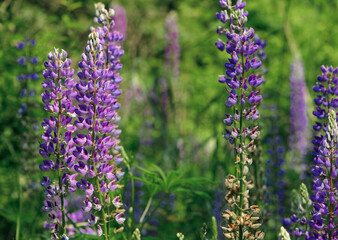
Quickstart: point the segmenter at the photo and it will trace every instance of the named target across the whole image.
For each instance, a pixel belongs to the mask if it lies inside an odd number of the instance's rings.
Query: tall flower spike
[[[53,171],[59,177],[55,180],[48,177],[43,177],[41,184],[45,189],[46,200],[42,210],[48,214],[47,221],[47,225],[53,233],[52,238],[57,239],[66,233],[65,196],[68,192],[67,188],[70,176],[70,172],[73,171],[72,165],[67,164],[72,157],[68,150],[72,145],[67,136],[67,132],[72,133],[76,128],[71,124],[72,120],[70,116],[74,114],[75,108],[72,102],[76,94],[73,90],[76,84],[72,77],[75,69],[70,68],[71,60],[67,58],[67,53],[63,50],[54,49],[54,51],[48,54],[49,61],[45,61],[44,65],[46,69],[43,72],[44,79],[42,85],[45,91],[42,95],[43,106],[46,111],[51,113],[50,119],[45,119],[41,124],[44,130],[42,137],[43,143],[40,144],[40,155],[44,158],[43,163],[39,168],[43,171]]]
[[[310,223],[311,228],[314,229],[313,236],[318,239],[332,239],[333,236],[337,236],[337,216],[338,212],[337,201],[337,165],[338,163],[335,156],[336,146],[332,147],[331,145],[333,140],[335,140],[330,132],[334,128],[333,124],[328,130],[328,124],[331,122],[328,119],[330,109],[338,107],[338,91],[337,87],[338,81],[338,68],[321,66],[322,74],[317,77],[318,81],[313,88],[314,92],[318,93],[317,98],[313,99],[316,105],[316,110],[312,112],[318,119],[313,128],[317,133],[313,140],[314,148],[313,154],[314,156],[314,166],[311,171],[314,178],[313,189],[314,191],[310,198],[313,202],[314,212],[312,221]],[[332,223],[330,222],[332,218]]]
[[[166,41],[165,58],[165,62],[168,73],[176,78],[178,77],[179,73],[180,48],[178,37],[178,31],[177,14],[174,12],[170,12],[167,16],[165,20],[165,32],[166,36],[165,37]]]
[[[331,109],[328,115],[328,123],[326,126],[326,133],[322,140],[321,145],[318,149],[318,153],[314,159],[314,167],[312,168],[313,182],[313,193],[310,197],[313,202],[313,216],[309,226],[315,231],[311,232],[316,239],[338,239],[338,199],[337,184],[338,164],[337,157],[338,129],[335,111]]]
[[[309,149],[309,121],[307,116],[307,112],[306,99],[307,90],[305,82],[304,69],[303,65],[300,59],[296,58],[293,62],[291,66],[290,87],[290,103],[291,107],[290,112],[290,125],[289,146],[291,150],[292,154],[292,163],[295,168],[299,170],[300,174],[303,176],[307,169],[306,168],[307,164],[304,162],[304,158],[307,153]]]
[[[85,191],[87,196],[83,206],[83,210],[90,213],[98,218],[98,221],[91,221],[93,225],[97,226],[98,235],[104,235],[105,239],[109,238],[108,222],[114,221],[119,225],[123,224],[125,219],[122,215],[124,211],[119,197],[115,197],[112,201],[109,196],[116,194],[115,191],[120,188],[119,181],[124,173],[116,166],[123,161],[119,152],[119,136],[122,131],[117,128],[120,118],[117,112],[120,106],[116,99],[122,92],[118,87],[122,79],[119,75],[118,71],[122,68],[119,58],[125,53],[116,42],[121,41],[123,36],[117,32],[110,29],[114,26],[113,15],[114,11],[111,8],[108,12],[102,3],[95,4],[96,12],[96,20],[102,27],[92,28],[85,48],[86,52],[82,54],[82,61],[78,64],[81,70],[77,73],[80,80],[76,87],[78,91],[76,98],[78,105],[75,111],[78,119],[74,122],[77,128],[76,134],[70,134],[74,143],[73,156],[77,161],[73,168],[80,174],[75,180],[77,189]]]
[[[113,7],[115,10],[114,21],[115,25],[113,29],[123,35],[124,39],[126,38],[128,21],[127,17],[126,12],[123,6],[119,5],[113,5]]]
[[[263,81],[261,77],[253,72],[261,66],[261,60],[253,56],[260,47],[253,41],[254,31],[252,28],[248,29],[244,26],[247,21],[248,12],[243,10],[246,4],[240,0],[232,7],[231,1],[225,0],[221,0],[220,5],[226,9],[215,15],[223,23],[229,22],[230,26],[230,30],[218,26],[217,33],[221,36],[226,35],[227,41],[223,42],[220,38],[215,44],[220,51],[225,51],[231,56],[225,64],[226,71],[226,75],[221,75],[219,81],[226,84],[226,90],[228,94],[228,100],[224,103],[227,107],[232,109],[233,115],[227,114],[224,123],[228,126],[225,130],[224,136],[234,148],[236,171],[235,175],[230,175],[225,181],[225,185],[229,191],[225,197],[231,209],[226,211],[223,216],[228,223],[227,227],[222,227],[224,234],[227,239],[264,239],[264,233],[258,230],[260,226],[258,214],[261,212],[257,205],[249,206],[249,190],[255,186],[247,178],[249,167],[253,161],[250,157],[251,153],[255,151],[255,139],[261,135],[254,121],[260,117],[257,107],[262,98],[258,91],[250,91],[253,87],[257,87],[261,85]]]

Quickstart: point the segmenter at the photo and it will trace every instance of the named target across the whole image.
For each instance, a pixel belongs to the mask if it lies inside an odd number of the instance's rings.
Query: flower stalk
[[[93,20],[101,25],[96,28],[91,28],[85,51],[82,55],[82,60],[79,64],[80,70],[78,73],[80,80],[76,87],[78,91],[76,96],[76,100],[78,104],[74,115],[77,119],[74,123],[77,129],[75,135],[70,134],[71,140],[74,144],[72,162],[75,163],[74,168],[77,173],[74,176],[73,186],[78,188],[86,193],[86,198],[83,206],[83,210],[91,215],[90,223],[97,227],[97,233],[99,236],[103,235],[106,240],[110,239],[110,224],[115,225],[112,221],[114,218],[118,225],[122,225],[125,219],[122,215],[125,211],[122,206],[119,195],[114,192],[123,187],[118,183],[124,173],[117,165],[123,161],[119,152],[119,136],[121,132],[117,125],[120,120],[117,111],[120,107],[117,98],[122,92],[117,86],[122,80],[118,72],[123,67],[118,58],[123,55],[124,52],[118,42],[122,40],[123,36],[114,30],[114,20],[113,22],[114,11],[110,8],[108,12],[102,3],[95,4],[96,12],[96,18]],[[114,228],[114,234],[122,231],[124,227]],[[115,198],[111,201],[110,196],[114,194]],[[84,178],[77,178],[80,173]],[[111,211],[112,204],[116,209]]]
[[[54,51],[48,54],[49,61],[44,62],[46,70],[42,71],[45,79],[42,84],[45,91],[42,95],[42,100],[45,105],[43,106],[46,111],[51,113],[50,119],[44,119],[42,126],[45,131],[42,137],[43,142],[40,146],[40,155],[44,158],[43,165],[39,166],[42,171],[56,171],[58,176],[55,182],[47,176],[43,177],[41,184],[45,189],[46,200],[43,209],[48,215],[45,226],[51,230],[53,239],[58,239],[58,237],[67,235],[66,224],[65,195],[68,191],[67,187],[70,174],[72,170],[70,167],[64,164],[69,154],[66,150],[70,145],[67,142],[65,132],[67,128],[71,132],[75,130],[71,125],[72,118],[68,116],[73,114],[76,108],[71,104],[75,95],[73,91],[75,83],[72,77],[75,70],[70,68],[71,60],[67,58],[67,53],[63,50],[54,49]],[[61,219],[58,218],[61,214]]]
[[[313,183],[313,193],[310,197],[313,203],[312,220],[308,223],[312,229],[312,236],[318,239],[336,239],[338,236],[338,225],[337,218],[338,214],[337,176],[338,175],[336,158],[337,152],[338,134],[337,117],[334,108],[338,107],[337,89],[338,79],[338,68],[321,66],[322,74],[317,77],[318,81],[312,89],[319,94],[314,101],[317,106],[313,114],[321,121],[316,123],[313,127],[318,133],[313,142],[315,146],[313,153],[314,157],[314,166],[312,167]]]
[[[227,239],[263,239],[264,233],[258,230],[260,226],[258,215],[260,211],[257,205],[249,206],[249,190],[253,188],[254,184],[247,180],[249,168],[253,161],[250,157],[256,148],[255,141],[260,135],[258,127],[254,122],[260,117],[257,105],[261,102],[262,98],[258,90],[253,91],[263,83],[262,77],[258,74],[253,73],[263,64],[260,59],[254,56],[259,47],[253,40],[254,36],[254,30],[244,27],[247,20],[248,12],[243,10],[246,4],[240,0],[234,5],[229,0],[221,0],[220,4],[225,10],[215,15],[222,23],[230,22],[230,30],[218,26],[217,33],[221,36],[225,35],[227,39],[226,43],[220,39],[215,44],[220,51],[225,51],[231,56],[225,64],[226,70],[226,75],[220,75],[219,82],[227,84],[225,88],[229,96],[225,104],[228,108],[232,109],[233,114],[227,114],[224,123],[231,128],[226,128],[224,136],[234,148],[236,172],[235,176],[231,175],[225,180],[225,184],[229,191],[225,198],[231,208],[224,213],[223,218],[228,221],[227,227],[223,227],[224,234]]]

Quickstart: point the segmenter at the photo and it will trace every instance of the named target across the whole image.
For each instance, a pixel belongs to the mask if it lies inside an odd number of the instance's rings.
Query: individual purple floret
[[[54,51],[48,54],[49,60],[44,63],[45,69],[43,72],[44,79],[42,85],[45,91],[41,96],[44,104],[43,108],[51,114],[49,119],[46,118],[41,124],[44,130],[40,147],[39,154],[44,158],[43,163],[39,166],[42,171],[47,172],[54,172],[58,179],[52,179],[49,177],[43,177],[41,184],[45,189],[46,199],[44,203],[43,211],[47,213],[47,221],[52,234],[52,239],[57,239],[66,234],[65,196],[68,191],[67,187],[70,179],[70,172],[74,171],[73,167],[68,164],[70,158],[72,157],[69,151],[74,143],[70,142],[67,133],[75,132],[76,128],[72,123],[72,117],[69,117],[74,114],[75,108],[72,102],[76,95],[74,88],[76,84],[72,77],[75,69],[70,68],[71,60],[67,58],[67,53],[63,50],[54,49]]]
[[[300,170],[302,176],[306,171],[306,164],[303,160],[309,149],[309,121],[307,115],[306,95],[307,91],[304,77],[304,68],[301,60],[298,58],[293,61],[291,66],[290,87],[290,103],[291,107],[290,112],[290,125],[289,146],[291,150],[293,162],[292,160],[293,167]]]
[[[77,130],[75,134],[70,131],[66,132],[67,140],[75,144],[69,151],[73,154],[68,164],[72,165],[78,176],[74,177],[73,186],[86,192],[86,198],[83,205],[83,210],[92,214],[92,219],[91,223],[97,227],[98,235],[104,235],[105,239],[109,239],[108,223],[114,220],[120,225],[124,222],[122,204],[119,195],[110,200],[110,196],[115,195],[116,190],[121,187],[119,181],[123,174],[117,166],[123,160],[119,152],[119,137],[121,130],[117,128],[120,120],[117,110],[121,107],[116,98],[123,92],[119,88],[119,84],[122,80],[118,72],[123,67],[119,59],[124,53],[118,42],[122,40],[123,36],[117,32],[110,29],[114,26],[113,15],[114,11],[111,9],[107,11],[102,3],[95,4],[96,12],[96,22],[102,24],[102,27],[92,28],[85,49],[86,52],[82,54],[82,61],[78,63],[81,70],[77,73],[80,80],[76,85],[77,93],[75,97],[78,106],[74,112],[74,117],[76,116],[74,123]],[[115,232],[120,230],[115,228]]]
[[[166,43],[165,56],[165,60],[166,68],[169,74],[177,78],[179,74],[180,49],[179,41],[178,36],[178,31],[177,14],[173,12],[172,12],[167,15],[167,16],[165,20],[165,34]]]
[[[243,10],[246,3],[239,0],[232,6],[231,1],[225,0],[220,0],[220,5],[226,9],[215,15],[223,23],[229,22],[231,28],[218,27],[217,32],[221,37],[225,35],[226,42],[220,39],[215,43],[216,47],[221,51],[225,51],[231,56],[225,64],[225,75],[219,76],[219,82],[224,83],[228,98],[225,103],[226,107],[231,108],[224,121],[227,127],[224,136],[234,148],[236,172],[236,175],[231,175],[224,181],[228,191],[225,197],[230,207],[222,216],[228,223],[227,227],[223,227],[224,234],[227,239],[242,239],[249,236],[255,239],[264,239],[264,233],[258,230],[260,226],[258,214],[260,210],[257,205],[250,205],[249,200],[250,197],[249,190],[255,186],[252,182],[247,180],[246,176],[253,161],[250,157],[256,148],[255,141],[260,135],[257,125],[253,122],[260,117],[257,106],[263,99],[258,90],[252,90],[258,87],[263,83],[262,77],[254,72],[261,66],[262,62],[255,54],[259,47],[253,40],[254,36],[254,30],[244,27],[247,20],[248,12]]]

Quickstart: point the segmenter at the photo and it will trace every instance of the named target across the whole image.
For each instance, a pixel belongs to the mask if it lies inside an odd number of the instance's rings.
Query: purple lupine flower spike
[[[116,165],[122,161],[119,151],[119,136],[122,131],[117,128],[120,118],[117,111],[120,107],[117,99],[121,92],[119,88],[119,84],[122,80],[118,72],[122,67],[119,59],[124,53],[120,45],[123,38],[122,34],[114,30],[114,22],[113,20],[114,12],[111,8],[108,12],[102,3],[95,4],[96,12],[95,21],[102,26],[95,28],[91,28],[85,51],[82,55],[82,60],[79,64],[80,70],[77,74],[80,79],[76,86],[78,92],[75,98],[79,106],[73,112],[78,116],[74,124],[82,131],[72,135],[72,140],[74,144],[73,156],[78,160],[73,169],[78,172],[82,179],[78,181],[77,188],[86,192],[86,199],[83,206],[83,210],[98,218],[96,222],[91,218],[90,223],[96,226],[98,235],[104,235],[105,239],[109,239],[108,221],[115,219],[118,224],[123,224],[124,220],[122,216],[124,209],[122,209],[122,203],[118,203],[119,199],[114,199],[114,202],[111,201],[109,195],[114,193],[120,186],[118,180],[121,174],[121,169]],[[108,212],[109,206],[115,206],[115,210]],[[86,183],[90,180],[94,186]]]
[[[307,90],[304,77],[304,68],[301,60],[298,58],[294,60],[291,66],[290,87],[290,97],[291,95],[290,103],[291,107],[290,112],[290,127],[289,146],[293,155],[292,159],[294,159],[292,163],[294,168],[299,169],[302,176],[306,170],[306,165],[303,161],[305,156],[309,149],[309,123],[307,115],[307,111],[306,100]],[[298,158],[298,162],[296,162]]]
[[[259,118],[259,112],[256,106],[261,102],[262,98],[257,88],[263,83],[259,74],[252,73],[261,66],[261,60],[255,56],[255,52],[260,48],[253,40],[254,32],[253,28],[247,29],[245,26],[247,19],[248,12],[243,10],[246,4],[240,0],[233,6],[231,6],[231,1],[225,0],[221,0],[220,5],[226,9],[215,15],[223,23],[229,22],[230,28],[226,29],[218,26],[217,33],[221,36],[225,35],[226,41],[219,40],[216,45],[220,51],[225,50],[230,56],[225,66],[226,70],[224,75],[220,77],[222,83],[226,84],[226,89],[228,93],[228,98],[224,105],[231,109],[232,118],[228,113],[224,121],[227,126],[224,136],[234,148],[236,171],[236,176],[230,175],[226,178],[225,182],[228,192],[225,197],[230,207],[223,215],[223,216],[228,223],[227,227],[223,227],[224,235],[227,239],[244,239],[249,235],[255,239],[264,239],[264,233],[258,230],[260,226],[258,215],[260,211],[257,205],[249,205],[249,190],[253,188],[254,184],[245,178],[253,161],[250,157],[256,148],[255,141],[260,135],[257,124],[253,122]],[[223,50],[223,42],[225,46]]]
[[[165,37],[166,41],[165,58],[165,63],[168,73],[176,78],[178,77],[179,73],[180,50],[180,48],[178,36],[178,31],[177,14],[174,12],[170,12],[167,16],[165,20],[165,30],[166,35]]]
[[[337,158],[338,130],[336,112],[329,108],[328,119],[327,123],[325,125],[325,135],[321,137],[320,145],[316,147],[314,161],[314,165],[312,169],[313,181],[313,193],[310,197],[313,203],[312,219],[309,224],[312,229],[312,236],[318,239],[338,239],[338,210],[338,194],[336,190],[338,181],[337,182],[338,164]],[[323,75],[321,77],[326,78],[326,74],[328,72],[327,78],[329,82],[337,81],[335,72],[328,68],[326,73],[323,71]],[[333,90],[334,86],[329,90]]]
[[[53,232],[54,238],[58,238],[66,234],[65,196],[68,191],[67,187],[70,175],[70,173],[73,169],[64,164],[66,159],[72,155],[66,149],[72,148],[73,141],[66,141],[66,135],[64,133],[72,122],[72,116],[76,107],[72,104],[74,97],[74,88],[76,84],[72,77],[75,69],[70,68],[71,60],[67,58],[67,53],[63,50],[54,49],[54,51],[48,54],[49,60],[44,62],[45,69],[43,72],[44,79],[42,85],[45,91],[41,96],[44,104],[43,108],[52,115],[41,124],[44,130],[42,137],[43,142],[40,145],[40,154],[44,159],[43,164],[39,166],[42,171],[53,171],[58,175],[58,179],[53,179],[53,182],[50,178],[45,177],[41,184],[45,189],[46,200],[43,209],[49,215],[47,216],[48,228]],[[75,131],[74,127],[70,132]]]
[[[313,89],[318,95],[314,101],[316,105],[316,110],[312,112],[318,119],[313,127],[316,133],[313,140],[314,150],[312,153],[314,156],[314,165],[311,171],[314,180],[313,187],[313,195],[311,195],[311,199],[313,202],[313,217],[310,223],[310,227],[313,229],[312,234],[316,239],[333,239],[338,236],[337,223],[337,192],[331,190],[337,188],[337,163],[335,155],[337,142],[335,144],[336,139],[334,130],[335,128],[335,117],[331,110],[338,107],[338,91],[337,87],[338,81],[338,68],[321,66],[322,74],[317,77],[318,82],[316,84]],[[331,217],[335,222],[331,224]],[[332,228],[333,224],[337,227]],[[331,116],[331,120],[329,116],[329,112]]]

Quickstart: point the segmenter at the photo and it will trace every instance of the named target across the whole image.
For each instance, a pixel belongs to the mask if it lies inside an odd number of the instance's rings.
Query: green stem
[[[164,200],[167,195],[168,194],[164,194],[157,204],[148,216],[142,223],[139,229],[141,231],[143,229],[144,225],[148,220],[149,219],[151,219],[153,215],[160,206],[162,201]],[[148,209],[150,207],[150,203],[149,205]],[[141,220],[140,221],[141,223]]]
[[[121,146],[121,152],[122,156],[125,160],[125,163],[129,173],[131,177],[131,205],[132,211],[129,212],[130,216],[129,219],[131,219],[131,225],[129,230],[130,230],[128,235],[131,240],[134,228],[135,223],[134,222],[135,197],[135,182],[133,177],[132,167],[132,163],[130,160],[130,159],[123,146]]]
[[[142,225],[143,227],[143,221],[149,209],[152,202],[153,197],[154,196],[150,197],[148,201],[145,209],[142,215],[141,216],[140,221],[139,221]]]
[[[332,166],[334,165],[335,159],[334,157],[333,157],[335,153],[335,149],[334,147],[331,151],[330,156],[330,163],[331,161],[329,172],[330,190],[330,192],[334,192],[334,189],[335,187],[333,183],[332,174],[333,169]],[[334,204],[329,203],[329,209],[327,221],[327,225],[329,225],[331,219],[333,218]],[[333,239],[332,238],[332,236],[333,230],[329,230],[328,228],[329,240]],[[336,143],[335,144],[336,146]]]
[[[239,165],[240,171],[239,175],[240,183],[239,196],[240,194],[239,212],[238,216],[241,217],[242,217],[242,213],[244,194],[244,187],[243,170],[244,166],[243,161],[243,149],[241,153],[240,154],[240,161]],[[243,140],[241,132],[243,127],[243,105],[241,105],[240,110],[240,126],[239,130],[240,142],[242,149],[243,147]],[[241,53],[242,67],[243,70],[242,75],[242,80],[244,84],[245,78],[245,70],[244,57],[243,53]],[[239,228],[239,239],[242,240],[243,238],[243,227],[240,223]],[[244,28],[241,28],[241,35],[243,31],[242,29]],[[242,95],[243,93],[243,87],[242,89]],[[243,46],[243,41],[242,44]]]
[[[66,216],[68,220],[74,227],[77,232],[80,232],[80,229],[72,219],[67,215]]]
[[[132,197],[131,201],[131,205],[132,209],[131,216],[130,216],[132,220],[131,225],[131,230],[135,229],[134,228],[134,213],[135,207],[134,209],[135,201],[135,186],[132,172],[131,171],[130,169],[130,173],[132,177],[131,180],[131,197]]]
[[[93,102],[93,111],[94,113],[92,127],[92,140],[93,144],[92,146],[91,157],[90,157],[93,163],[93,167],[95,174],[95,178],[96,188],[99,198],[100,203],[102,207],[101,211],[103,220],[103,232],[105,239],[106,240],[108,240],[109,239],[107,226],[107,222],[105,210],[104,205],[104,200],[102,194],[100,190],[100,185],[99,180],[97,174],[96,164],[94,161],[95,145],[96,147],[95,136],[96,138],[94,129],[96,122],[96,105],[94,102],[96,98],[96,81],[97,80],[93,79],[93,87],[94,91]]]
[[[20,236],[20,223],[22,211],[22,187],[20,181],[20,174],[18,174],[18,180],[19,196],[19,209],[17,218],[16,233],[16,238],[14,239],[19,240]]]
[[[329,178],[328,180],[330,181],[330,191],[334,191],[334,186],[332,176],[331,178],[332,172],[332,166],[334,163],[334,158],[331,156],[333,156],[335,152],[334,150],[332,151],[331,149],[330,156],[330,161]],[[328,217],[326,223],[328,225],[331,218],[332,218],[333,210],[334,206],[330,202],[328,210],[329,208]],[[328,115],[330,112],[330,94],[327,94],[326,98],[327,104],[328,102],[327,111],[326,113],[328,117]],[[329,78],[328,85],[330,88],[331,83],[333,79],[332,73],[329,73]],[[328,230],[329,238],[329,240],[333,239],[332,238],[332,231]]]

